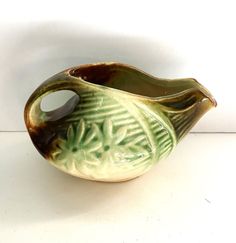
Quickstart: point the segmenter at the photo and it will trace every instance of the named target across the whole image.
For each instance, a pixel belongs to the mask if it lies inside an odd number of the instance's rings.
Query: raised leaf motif
[[[99,174],[104,176],[111,170],[117,169],[126,168],[129,166],[135,165],[135,161],[139,161],[145,163],[147,163],[150,156],[149,152],[143,147],[137,144],[143,137],[140,136],[128,143],[124,142],[128,132],[127,126],[122,126],[118,128],[115,128],[111,119],[106,118],[100,127],[95,123],[91,125],[86,124],[85,120],[81,119],[77,125],[70,125],[67,130],[67,134],[66,139],[58,138],[57,143],[58,150],[54,155],[54,162],[59,166],[61,166],[70,170],[76,169],[82,173],[94,173],[95,168]]]

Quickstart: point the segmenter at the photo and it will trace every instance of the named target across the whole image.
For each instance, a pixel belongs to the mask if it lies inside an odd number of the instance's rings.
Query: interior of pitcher
[[[75,77],[79,77],[88,82],[105,86],[139,95],[153,97],[158,97],[170,95],[180,92],[187,88],[187,83],[183,81],[180,86],[172,81],[165,79],[158,79],[139,70],[133,67],[127,65],[116,63],[101,63],[99,64],[85,65],[75,68],[70,71],[70,75]]]

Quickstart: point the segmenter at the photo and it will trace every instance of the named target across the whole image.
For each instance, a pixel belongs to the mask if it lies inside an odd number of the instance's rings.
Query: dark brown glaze
[[[42,156],[47,159],[50,159],[53,153],[56,149],[56,142],[59,136],[60,137],[65,137],[66,135],[66,128],[61,121],[56,121],[58,122],[48,122],[41,125],[37,127],[28,127],[28,131],[30,135],[32,141],[35,146]]]
[[[106,83],[114,77],[117,73],[117,64],[109,65],[109,66],[106,64],[101,64],[99,65],[83,65],[78,68],[75,68],[69,71],[70,75],[75,77],[79,77],[88,82],[101,85]]]
[[[65,137],[65,135],[68,124],[65,123],[67,116],[72,113],[75,107],[79,100],[79,96],[77,95],[74,96],[61,107],[53,111],[47,112],[43,112],[46,114],[47,120],[40,122],[35,122],[35,118],[30,118],[30,111],[34,105],[37,99],[39,99],[44,96],[46,92],[50,91],[52,92],[65,89],[66,90],[71,90],[76,92],[77,88],[77,84],[71,81],[71,77],[68,76],[68,71],[72,69],[69,69],[64,71],[53,76],[41,84],[32,94],[28,100],[25,106],[24,113],[24,118],[28,132],[33,143],[42,156],[46,158],[46,159],[50,159],[52,154],[56,149],[55,145],[58,137]]]
[[[42,156],[48,159],[52,156],[49,155],[51,155],[54,149],[53,148],[52,143],[56,136],[56,131],[53,131],[52,127],[48,126],[44,124],[44,125],[38,127],[32,128],[29,129],[30,136],[33,143]]]
[[[78,97],[74,96],[69,100],[63,106],[53,111],[45,112],[48,116],[48,120],[43,123],[37,126],[33,125],[29,120],[28,116],[29,110],[28,112],[29,106],[26,106],[25,111],[25,119],[26,125],[32,141],[35,146],[42,156],[46,158],[46,159],[50,159],[52,155],[56,148],[56,144],[58,137],[64,138],[66,136],[66,132],[68,124],[66,121],[67,117],[74,111],[75,107],[78,102]]]

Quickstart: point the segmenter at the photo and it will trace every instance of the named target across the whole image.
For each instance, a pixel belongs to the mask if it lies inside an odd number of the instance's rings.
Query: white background
[[[0,92],[0,107],[1,113],[0,130],[16,131],[25,129],[22,116],[24,104],[29,96],[38,85],[54,74],[69,67],[84,63],[103,61],[117,61],[130,64],[156,76],[170,78],[194,77],[211,91],[218,103],[218,107],[207,114],[195,128],[195,131],[216,132],[229,132],[236,131],[235,86],[235,64],[236,48],[235,27],[236,19],[234,1],[225,0],[221,1],[200,0],[196,1],[103,1],[29,1],[24,0],[20,1],[3,1],[0,10],[0,65],[1,69]]]
[[[235,28],[236,18],[234,1],[187,0],[177,1],[164,0],[108,1],[103,0],[95,1],[58,1],[0,0],[0,154],[0,243],[37,242],[50,243],[58,242],[83,243],[106,242],[123,243],[144,242],[153,243],[236,242],[235,230],[236,206],[235,188],[236,182],[235,167],[236,125],[235,92],[235,67],[236,47]],[[135,180],[115,184],[91,182],[64,174],[48,164],[34,148],[25,130],[23,118],[23,108],[29,96],[40,83],[61,70],[83,63],[91,63],[101,61],[117,61],[130,64],[158,77],[169,78],[194,77],[212,92],[218,103],[218,107],[208,112],[193,130],[202,134],[190,134],[183,140],[166,160],[161,161],[147,174]]]

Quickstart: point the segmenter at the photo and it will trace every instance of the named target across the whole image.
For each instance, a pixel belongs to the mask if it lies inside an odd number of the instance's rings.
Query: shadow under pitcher
[[[33,92],[26,104],[24,114],[25,121],[28,131],[33,143],[37,149],[52,165],[65,172],[75,176],[91,180],[111,182],[125,181],[139,176],[145,173],[159,160],[167,156],[177,144],[209,109],[216,106],[216,101],[206,88],[192,78],[170,80],[157,78],[128,65],[111,62],[82,65],[65,70],[48,79]],[[55,110],[46,112],[41,109],[41,101],[46,95],[59,90],[73,90],[76,94],[61,107]]]

